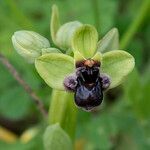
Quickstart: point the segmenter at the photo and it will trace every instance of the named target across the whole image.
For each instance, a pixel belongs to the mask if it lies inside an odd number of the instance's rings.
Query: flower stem
[[[53,90],[51,99],[51,103],[49,111],[49,123],[52,124],[59,123],[61,127],[65,130],[72,139],[73,141],[75,134],[76,122],[77,110],[73,103],[73,94],[69,93],[63,91]]]
[[[127,47],[134,36],[139,29],[142,25],[142,24],[146,18],[148,13],[149,13],[150,3],[150,1],[148,0],[143,0],[141,7],[139,11],[139,12],[136,17],[126,31],[123,36],[120,43],[120,48],[123,49]]]

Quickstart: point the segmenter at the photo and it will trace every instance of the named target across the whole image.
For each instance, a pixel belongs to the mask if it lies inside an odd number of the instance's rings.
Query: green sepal
[[[67,133],[60,127],[59,123],[56,123],[56,124],[48,126],[45,131],[43,139],[44,140],[44,144],[45,150],[73,150],[73,145],[71,140]]]
[[[95,53],[97,45],[98,39],[98,35],[97,31],[94,26],[88,25],[84,25],[80,27],[79,27],[74,34],[72,41],[72,47],[74,51],[79,51],[85,58],[89,58],[93,57],[93,56]]]
[[[56,38],[56,34],[60,26],[59,13],[58,7],[55,5],[52,6],[52,11],[50,25],[51,36],[53,41],[55,44],[56,45],[57,45]]]
[[[97,50],[97,51],[102,52],[106,52],[111,50],[115,50],[119,49],[119,36],[118,29],[116,28],[111,29],[98,43]]]
[[[74,72],[74,62],[73,58],[67,55],[60,53],[47,53],[37,58],[35,62],[35,66],[39,74],[47,84],[51,87],[55,89],[62,90],[64,90],[63,82],[65,77]]]
[[[133,69],[135,64],[134,57],[130,54],[127,52],[120,50],[113,50],[115,51],[108,52],[103,54],[102,61],[101,72],[103,73],[107,73],[105,74],[109,75],[111,82],[109,89],[113,88],[117,86],[122,83],[122,82],[126,77]]]

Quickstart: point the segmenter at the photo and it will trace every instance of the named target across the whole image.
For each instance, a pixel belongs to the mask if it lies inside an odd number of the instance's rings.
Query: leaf
[[[95,28],[96,27],[94,27],[90,25],[84,25],[79,28],[78,28],[74,34],[72,42],[72,47],[74,51],[79,51],[83,56],[87,58],[91,58],[95,53],[98,39],[98,34]]]
[[[58,46],[64,50],[69,50],[67,49],[71,48],[71,43],[74,32],[81,26],[83,25],[81,23],[77,21],[72,21],[74,22],[70,22],[66,23],[60,27],[56,35],[56,40],[57,46]]]
[[[134,63],[134,59],[133,56],[126,52],[121,50],[113,50],[115,51],[108,52],[104,54],[103,53],[102,64],[102,72],[105,73],[110,76],[111,82],[110,89],[115,87],[119,85],[129,73],[133,70],[135,62]]]
[[[116,28],[111,29],[99,42],[98,41],[97,51],[104,52],[112,50],[117,50],[119,47],[119,36],[118,29]]]
[[[35,64],[35,66],[37,70],[40,75],[49,86],[55,89],[62,90],[64,90],[63,81],[66,76],[70,74],[74,71],[74,62],[73,58],[64,54],[58,53],[48,53],[36,59]]]
[[[70,138],[65,131],[61,128],[59,124],[58,123],[53,125],[47,127],[47,128],[44,134],[44,145],[46,150],[73,150],[73,147],[72,142]]]
[[[51,23],[50,25],[51,35],[53,41],[57,46],[56,38],[56,34],[60,26],[59,14],[58,7],[55,5],[53,5],[52,8]]]
[[[85,129],[85,133],[88,141],[86,145],[86,149],[88,147],[87,144],[89,143],[93,144],[93,150],[101,148],[102,150],[106,150],[112,149],[113,145],[114,144],[112,140],[109,139],[114,138],[114,140],[117,134],[118,136],[119,130],[118,125],[116,121],[116,117],[115,117],[113,112],[112,111],[106,112],[106,111],[100,115],[102,116],[100,117],[92,118],[86,126],[88,127],[84,127]]]

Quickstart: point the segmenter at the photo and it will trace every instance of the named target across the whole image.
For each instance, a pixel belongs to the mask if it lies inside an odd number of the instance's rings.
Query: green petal
[[[50,26],[51,36],[54,43],[57,45],[56,40],[56,34],[60,26],[59,13],[58,8],[55,4],[54,6],[53,4],[52,9],[51,21]]]
[[[102,62],[102,73],[105,73],[110,76],[111,82],[110,88],[113,88],[119,85],[124,79],[133,69],[135,64],[134,59],[132,55],[124,51],[120,50],[113,50],[115,51],[108,52],[104,54],[103,53]]]
[[[43,55],[36,59],[35,64],[35,66],[37,70],[40,75],[49,86],[55,89],[62,90],[64,90],[63,82],[65,77],[74,72],[74,62],[73,58],[67,55],[59,53],[50,53]]]
[[[91,58],[95,53],[98,39],[98,34],[95,28],[96,27],[94,27],[90,25],[84,25],[82,26],[76,30],[76,31],[73,37],[72,43],[72,47],[74,51],[79,51],[83,56],[87,58]]]
[[[72,142],[70,138],[66,132],[62,129],[58,123],[53,125],[48,126],[44,134],[44,144],[45,150],[73,150],[73,147]]]
[[[101,62],[102,60],[102,54],[99,52],[97,52],[92,58],[93,60]]]
[[[116,28],[114,28],[110,30],[98,43],[97,51],[104,52],[112,50],[115,50],[119,48],[119,36],[118,29]]]
[[[66,23],[60,27],[56,35],[56,40],[57,46],[58,46],[63,49],[65,50],[69,50],[67,49],[71,48],[71,44],[72,38],[74,33],[77,29],[78,28],[83,25],[81,23],[77,21],[72,21],[74,22],[70,22]]]

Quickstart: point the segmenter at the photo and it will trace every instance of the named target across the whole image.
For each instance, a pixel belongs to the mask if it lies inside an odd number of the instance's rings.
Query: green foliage
[[[125,95],[127,99],[128,99],[131,104],[132,108],[133,106],[133,111],[135,112],[136,116],[140,118],[141,119],[148,119],[150,115],[150,110],[149,112],[150,104],[149,98],[150,96],[150,92],[149,94],[150,86],[150,82],[148,74],[150,73],[150,69],[149,66],[148,66],[145,73],[142,76],[142,78],[140,78],[139,74],[135,69],[134,71],[130,76],[127,83],[128,86],[124,87],[125,89]]]
[[[22,89],[16,86],[14,87],[9,89],[1,93],[0,106],[0,111],[2,114],[3,115],[7,117],[7,118],[14,119],[20,119],[29,114],[29,108],[31,104],[29,98],[29,96],[25,93],[24,92]]]
[[[146,149],[150,146],[149,145],[147,137],[144,132],[146,125],[141,125],[143,124],[138,122],[138,121],[132,113],[127,108],[126,104],[122,102],[115,103],[116,106],[113,106],[113,109],[110,110],[101,114],[101,117],[96,116],[95,118],[91,118],[85,128],[86,138],[87,136],[88,143],[85,147],[85,149],[93,150],[94,149],[113,149],[113,148],[118,150],[121,149],[125,150],[126,149]],[[147,134],[150,135],[150,133]],[[92,148],[87,148],[90,147]]]

